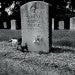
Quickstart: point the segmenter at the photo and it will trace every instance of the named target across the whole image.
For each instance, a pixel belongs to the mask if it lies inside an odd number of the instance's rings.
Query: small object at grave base
[[[23,45],[22,48],[22,52],[30,52],[28,50],[28,46],[26,42],[24,47]]]

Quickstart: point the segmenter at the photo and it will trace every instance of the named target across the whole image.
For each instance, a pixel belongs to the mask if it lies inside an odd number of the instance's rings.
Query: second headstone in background
[[[3,22],[4,29],[7,29],[7,23],[5,22]]]
[[[17,20],[13,19],[11,21],[11,30],[16,30],[16,21]]]

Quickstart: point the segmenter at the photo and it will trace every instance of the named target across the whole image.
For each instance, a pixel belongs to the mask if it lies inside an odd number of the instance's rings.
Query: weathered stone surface
[[[70,30],[75,30],[75,17],[71,17],[73,18],[70,18]]]
[[[12,19],[14,20],[11,20],[11,30],[16,30],[16,20]]]
[[[42,51],[49,52],[49,31],[50,33],[49,28],[49,13],[48,9],[49,7],[48,3],[47,3],[40,1],[34,1],[27,3],[22,6],[21,7],[21,20],[22,34],[22,46],[26,45],[24,44],[27,43],[29,51]]]

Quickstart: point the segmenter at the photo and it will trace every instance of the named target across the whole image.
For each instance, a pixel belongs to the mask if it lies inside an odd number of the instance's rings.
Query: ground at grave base
[[[26,52],[24,53],[20,51],[16,50],[16,47],[11,46],[9,42],[3,41],[4,42],[0,42],[0,75],[75,75],[75,54],[70,52],[54,53],[50,52],[52,53],[46,54],[39,54],[32,52],[33,53],[29,53],[31,52],[27,53]]]

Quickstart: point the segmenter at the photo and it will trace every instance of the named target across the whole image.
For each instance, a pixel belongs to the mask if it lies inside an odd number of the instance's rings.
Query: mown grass
[[[40,54],[32,52],[26,53],[26,52],[24,53],[20,51],[16,50],[16,48],[13,48],[9,43],[4,41],[5,42],[0,42],[0,46],[1,50],[0,48],[0,75],[75,75],[75,54],[69,52],[67,53],[63,52],[65,53],[54,53],[44,54]],[[5,47],[4,48],[3,50],[1,47]]]
[[[16,31],[18,30],[13,31],[15,30],[10,31],[12,30],[0,30],[1,34],[0,35],[0,41],[3,41],[1,42],[0,43],[0,75],[75,75],[75,53],[67,52],[56,53],[42,54],[32,53],[34,52],[30,53],[31,52],[27,53],[26,52],[24,53],[22,52],[17,50],[17,49],[10,45],[10,43],[8,42],[6,42],[12,38],[21,38],[21,32],[20,30]],[[63,30],[65,31],[61,30],[57,30],[59,31],[53,31],[52,36],[53,45],[58,45],[63,46],[63,45],[67,46],[71,46],[74,47],[75,45],[75,40],[74,42],[75,36],[75,32],[73,31]]]
[[[53,45],[65,46],[74,47],[75,47],[75,31],[67,30],[54,30],[52,33],[52,41]]]
[[[56,46],[56,45],[63,46],[75,47],[75,31],[67,30],[55,30],[53,31],[52,32],[52,44]],[[21,38],[21,30],[11,30],[5,29],[7,30],[1,29],[0,32],[0,41],[7,41],[11,39],[12,38],[17,38],[15,39]]]
[[[0,29],[0,41],[7,41],[11,39],[12,38],[17,38],[15,39],[21,38],[21,31],[19,30],[12,30],[4,29]]]
[[[62,53],[54,53],[44,54],[40,54],[32,52],[26,53],[26,52],[24,53],[20,51],[16,50],[16,48],[14,48],[11,46],[10,45],[8,42],[0,42],[0,46],[1,50],[0,48],[0,75],[75,75],[75,54],[69,53],[71,52],[65,53],[66,52]],[[3,50],[1,47],[5,47],[4,48]]]

